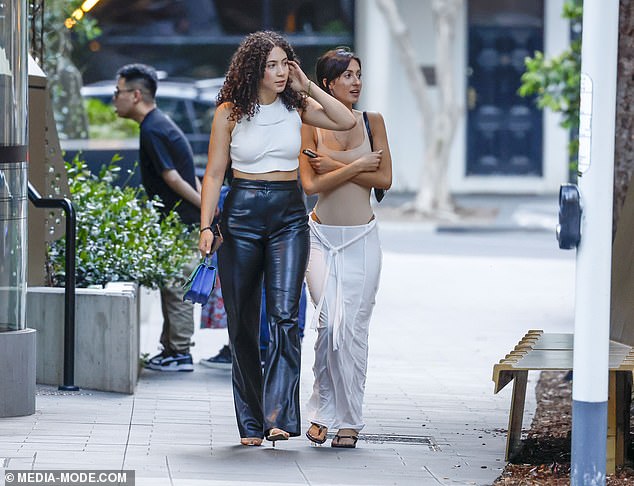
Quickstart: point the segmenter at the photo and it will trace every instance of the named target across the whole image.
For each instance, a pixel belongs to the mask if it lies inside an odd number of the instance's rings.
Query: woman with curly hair
[[[301,434],[299,399],[300,345],[298,326],[299,301],[309,253],[309,232],[306,211],[297,179],[302,122],[332,130],[348,130],[355,124],[354,117],[345,106],[315,86],[300,68],[292,48],[284,37],[274,32],[262,31],[247,35],[234,54],[223,86],[218,96],[218,106],[212,126],[206,171],[202,183],[200,250],[202,254],[209,254],[214,237],[210,227],[227,167],[230,161],[233,177],[230,191],[225,200],[221,223],[224,242],[219,250],[219,270],[227,316],[232,355],[232,376],[235,411],[242,445],[260,446],[264,437],[273,442]],[[259,320],[262,283],[265,287],[270,339],[263,372],[259,350]]]

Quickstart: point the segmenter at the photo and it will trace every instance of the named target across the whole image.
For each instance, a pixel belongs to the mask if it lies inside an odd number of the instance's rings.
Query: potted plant
[[[115,159],[95,176],[89,171],[85,162],[76,157],[67,167],[69,187],[77,217],[76,252],[75,371],[75,384],[81,387],[110,391],[133,393],[138,374],[139,342],[139,314],[138,285],[153,288],[173,283],[182,277],[182,267],[192,256],[191,232],[174,211],[162,219],[160,213],[161,202],[157,199],[151,201],[140,187],[117,186],[113,183],[120,171]],[[37,382],[51,384],[61,384],[63,355],[63,299],[65,243],[63,238],[48,246],[47,263],[52,287],[30,287],[28,291],[28,326],[38,330]]]

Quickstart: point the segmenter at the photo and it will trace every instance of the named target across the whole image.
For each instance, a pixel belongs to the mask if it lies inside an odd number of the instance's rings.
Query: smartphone
[[[302,150],[302,154],[303,153],[309,157],[311,158],[315,158],[318,157],[318,154],[317,154],[313,151],[309,149],[306,149]]]

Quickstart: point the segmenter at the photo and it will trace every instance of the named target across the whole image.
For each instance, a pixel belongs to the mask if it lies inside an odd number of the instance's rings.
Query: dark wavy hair
[[[228,102],[233,103],[233,108],[229,118],[239,122],[244,116],[249,120],[259,111],[258,95],[259,82],[263,79],[268,56],[274,47],[279,47],[285,51],[288,59],[299,62],[291,46],[283,36],[275,32],[269,31],[260,31],[247,35],[233,55],[224,83],[217,97],[217,104]],[[304,108],[306,104],[306,99],[302,94],[293,90],[288,82],[284,90],[279,96],[287,109]]]
[[[325,52],[317,61],[315,69],[317,83],[324,91],[330,94],[329,84],[347,70],[348,66],[353,59],[357,61],[361,68],[361,60],[357,55],[346,46],[342,46]]]

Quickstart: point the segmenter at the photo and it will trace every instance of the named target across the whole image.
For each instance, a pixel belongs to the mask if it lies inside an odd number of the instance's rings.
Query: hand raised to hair
[[[297,92],[303,92],[307,91],[310,80],[302,70],[299,65],[296,61],[288,61],[289,73],[289,82],[292,89]]]

